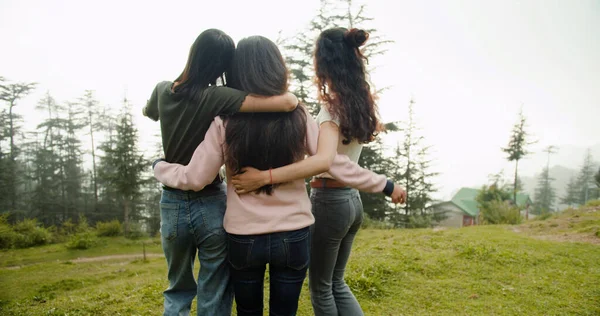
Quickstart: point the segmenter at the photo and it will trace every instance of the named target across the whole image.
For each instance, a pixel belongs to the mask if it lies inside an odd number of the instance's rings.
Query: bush
[[[522,222],[522,218],[520,212],[518,208],[510,205],[508,202],[496,201],[491,201],[484,204],[481,208],[480,214],[481,218],[481,222],[485,224],[519,224]]]
[[[11,226],[5,223],[0,223],[0,249],[8,249],[13,247],[17,238],[18,238],[18,234],[14,232]]]
[[[141,225],[137,223],[131,223],[133,224],[129,224],[129,230],[125,235],[126,238],[131,239],[141,239],[139,238],[147,237],[147,235],[142,229]]]
[[[19,248],[26,248],[28,247],[42,245],[50,243],[52,240],[52,236],[50,232],[46,229],[42,227],[39,227],[36,219],[26,219],[14,225],[12,229],[16,233],[16,237],[14,241],[14,247]]]
[[[388,222],[371,219],[366,213],[364,213],[363,218],[362,225],[361,223],[361,228],[366,229],[390,229],[394,228],[393,224]]]
[[[97,237],[91,232],[87,232],[79,233],[71,237],[69,241],[66,246],[69,249],[80,249],[78,250],[88,249],[97,245],[98,241]]]
[[[117,220],[112,220],[114,221],[106,222],[100,222],[96,223],[96,232],[98,236],[102,236],[109,237],[118,236],[122,235],[123,232],[121,223]]]
[[[410,215],[409,218],[406,228],[428,228],[432,227],[432,220],[431,216],[426,215],[418,216]]]
[[[538,216],[534,219],[545,220],[546,220],[552,217],[554,215],[551,212],[545,211],[543,212]]]
[[[586,203],[586,206],[591,207],[600,207],[600,199],[596,199],[598,200],[591,200]]]
[[[71,218],[66,219],[68,220],[62,222],[61,226],[57,234],[65,236],[71,236],[75,234],[76,234],[76,226],[77,225],[72,222]]]

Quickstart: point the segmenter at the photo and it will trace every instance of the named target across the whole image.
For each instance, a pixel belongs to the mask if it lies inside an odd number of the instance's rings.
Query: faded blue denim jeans
[[[229,260],[232,272],[232,282],[234,287],[237,312],[237,316],[263,315],[263,303],[264,277],[267,263],[269,266],[270,297],[269,302],[269,316],[289,316],[296,315],[298,307],[298,302],[304,280],[305,280],[310,258],[310,229],[306,227],[298,230],[258,235],[229,235]]]
[[[353,242],[363,220],[363,207],[358,190],[347,188],[312,188],[311,193],[312,211],[315,218],[315,223],[312,227],[311,260],[309,268],[309,285],[313,310],[316,316],[360,316],[364,314],[357,300],[344,280],[345,269],[350,255]]]
[[[162,246],[167,261],[169,286],[164,292],[164,316],[171,316],[189,315],[192,301],[197,296],[197,315],[231,315],[233,296],[233,290],[230,282],[230,270],[227,261],[227,236],[223,227],[223,219],[226,208],[226,194],[223,186],[220,190],[194,192],[169,189],[163,190],[160,206]],[[200,262],[200,266],[197,283],[193,274],[196,253]]]

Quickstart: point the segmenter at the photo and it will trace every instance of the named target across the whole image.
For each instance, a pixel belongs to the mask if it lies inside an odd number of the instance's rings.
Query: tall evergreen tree
[[[600,168],[599,168],[597,173],[595,175],[595,179],[594,177],[596,185],[600,190]]]
[[[409,105],[408,120],[403,124],[401,129],[404,134],[404,141],[396,148],[397,165],[402,166],[395,175],[395,180],[404,186],[407,196],[405,205],[400,213],[395,214],[396,219],[392,219],[398,225],[406,225],[410,219],[429,217],[433,215],[430,206],[433,201],[432,194],[437,191],[431,180],[439,173],[431,171],[430,147],[423,144],[424,138],[419,132],[420,128],[417,126],[414,114],[414,109],[415,101],[411,99]]]
[[[376,173],[381,174],[388,174],[391,170],[395,170],[395,162],[384,154],[386,149],[381,137],[377,137],[375,141],[363,147],[359,160],[359,165]],[[361,198],[365,212],[370,218],[382,221],[388,219],[393,209],[383,195],[371,194],[360,192]],[[386,132],[395,132],[398,130],[396,125],[393,123],[386,124]]]
[[[377,30],[369,26],[373,18],[366,15],[367,7],[363,5],[356,6],[352,0],[321,0],[321,5],[317,14],[310,22],[306,30],[292,38],[281,40],[286,55],[286,62],[290,70],[291,78],[291,88],[301,102],[307,106],[311,114],[315,115],[319,112],[320,106],[316,98],[317,92],[312,80],[314,76],[313,55],[316,40],[321,32],[331,27],[361,28],[370,33],[369,39],[363,50],[363,55],[369,59],[376,56],[384,54],[387,50],[387,45],[393,42],[380,36]]]
[[[123,220],[125,232],[128,233],[130,228],[130,220],[137,218],[138,205],[141,195],[141,188],[146,180],[142,178],[142,173],[144,169],[148,167],[147,162],[139,152],[138,147],[137,130],[133,124],[133,119],[131,113],[131,107],[125,98],[122,113],[118,116],[114,138],[109,133],[109,137],[100,147],[104,154],[100,160],[99,176],[103,181],[107,192],[122,211],[121,219]]]
[[[47,225],[51,225],[66,219],[63,216],[65,212],[64,203],[66,199],[63,188],[64,180],[64,173],[62,161],[63,137],[64,135],[61,127],[64,123],[58,114],[65,109],[54,100],[48,91],[44,98],[38,102],[36,109],[47,113],[47,117],[42,123],[37,126],[37,134],[40,138],[35,141],[31,165],[33,168],[32,175],[32,179],[34,183],[34,189],[32,193],[33,209],[34,215]]]
[[[82,165],[83,161],[82,157],[81,144],[79,137],[79,133],[86,124],[82,121],[82,112],[78,110],[75,104],[69,103],[67,106],[64,120],[61,127],[64,133],[61,158],[62,188],[64,200],[65,214],[63,218],[77,219],[84,210],[82,200],[82,184],[84,176]]]
[[[561,199],[561,203],[565,204],[569,206],[577,205],[579,202],[579,198],[581,195],[580,193],[581,191],[576,178],[572,176],[567,186],[567,189],[565,194]]]
[[[18,102],[28,95],[34,90],[36,83],[8,83],[5,78],[1,78],[0,83],[0,99],[8,104],[8,112],[5,118],[8,122],[8,137],[10,140],[8,160],[3,161],[3,167],[7,172],[4,177],[7,182],[3,186],[8,190],[4,192],[9,196],[10,204],[10,210],[14,212],[17,208],[17,200],[18,194],[17,189],[21,182],[19,177],[18,166],[16,160],[18,153],[18,149],[15,143],[15,137],[20,126],[19,124],[20,116],[14,113],[14,108]]]
[[[534,214],[540,214],[553,211],[556,198],[556,194],[555,190],[552,186],[552,183],[555,179],[550,176],[548,167],[545,167],[538,179],[538,184],[535,190],[534,199],[534,208],[533,210]]]
[[[597,193],[594,187],[594,178],[595,164],[590,150],[588,148],[582,167],[581,167],[577,177],[577,185],[579,194],[577,204],[581,205],[585,204],[588,200],[596,198]]]
[[[86,128],[90,138],[90,151],[92,162],[91,182],[93,191],[94,203],[94,209],[96,209],[98,204],[98,190],[97,171],[96,142],[95,137],[102,128],[102,123],[101,119],[102,115],[102,111],[99,107],[99,103],[94,96],[93,91],[89,90],[86,90],[83,96],[79,100],[79,105],[82,107],[85,114],[85,118]]]
[[[534,200],[534,213],[539,214],[546,212],[552,211],[553,209],[556,198],[556,194],[555,190],[552,185],[552,183],[555,179],[550,176],[549,165],[550,167],[550,156],[556,152],[556,148],[553,146],[548,146],[544,151],[548,154],[547,162],[546,166],[541,175],[539,176],[537,189],[535,189]]]
[[[535,142],[529,142],[530,134],[526,130],[527,125],[526,118],[521,109],[518,121],[513,127],[508,146],[502,149],[507,155],[507,161],[515,161],[515,167],[513,187],[513,202],[516,202],[516,198],[518,190],[518,162],[530,153],[527,148],[527,147]]]

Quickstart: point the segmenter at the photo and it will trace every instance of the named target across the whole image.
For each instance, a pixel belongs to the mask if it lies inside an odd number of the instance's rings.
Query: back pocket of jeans
[[[300,270],[304,269],[308,266],[310,257],[310,236],[309,229],[304,229],[299,231],[297,236],[283,239],[286,253],[287,267],[296,270]]]
[[[177,226],[179,211],[179,204],[175,203],[160,203],[160,213],[161,219],[160,232],[162,237],[167,240],[172,240],[177,237]]]
[[[248,239],[236,238],[230,235],[228,237],[228,260],[230,264],[234,269],[239,270],[245,269],[249,266],[249,262],[252,250],[254,240]]]

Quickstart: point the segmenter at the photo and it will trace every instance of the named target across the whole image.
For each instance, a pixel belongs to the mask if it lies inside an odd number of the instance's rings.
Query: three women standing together
[[[230,37],[218,30],[207,30],[200,35],[192,47],[185,70],[174,82],[162,82],[157,85],[144,111],[149,118],[160,119],[165,157],[153,163],[155,176],[164,186],[161,202],[161,230],[163,249],[167,258],[169,287],[165,292],[165,315],[188,315],[193,297],[198,296],[198,315],[230,315],[234,295],[238,315],[263,315],[263,282],[267,264],[270,276],[269,310],[271,315],[295,315],[302,286],[308,269],[312,304],[316,315],[363,315],[360,305],[344,281],[344,272],[355,236],[362,222],[363,212],[358,190],[385,193],[396,203],[403,203],[406,195],[402,187],[357,165],[362,145],[373,140],[380,128],[376,106],[367,81],[363,57],[359,49],[369,37],[363,30],[335,28],[324,31],[317,41],[314,58],[317,84],[322,107],[316,122],[294,96],[288,93],[288,70],[277,46],[267,38],[254,36],[240,40],[236,50]],[[197,284],[192,276],[196,252],[201,265]],[[226,166],[227,188],[223,187],[218,173],[222,165]],[[307,194],[304,179],[316,175],[311,182],[311,198]],[[227,86],[215,85],[219,79]]]

